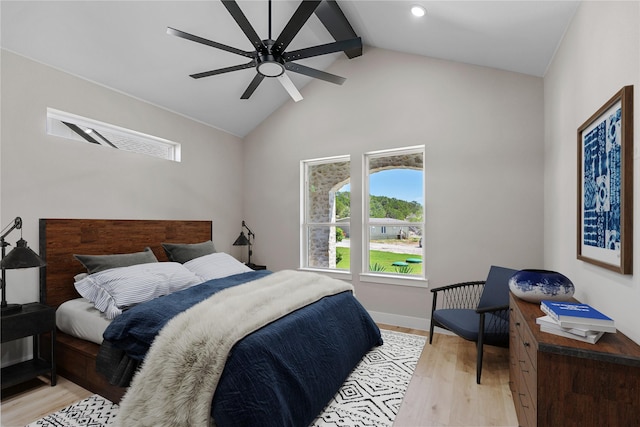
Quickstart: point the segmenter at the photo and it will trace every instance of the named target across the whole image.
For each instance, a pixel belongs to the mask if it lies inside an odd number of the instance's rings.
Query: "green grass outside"
[[[371,266],[377,263],[385,267],[384,272],[396,273],[398,267],[392,266],[392,263],[398,261],[404,261],[409,258],[423,259],[421,256],[413,254],[405,254],[371,250],[369,254]],[[336,250],[337,254],[342,255],[342,260],[335,266],[339,269],[350,269],[350,248],[346,247],[337,247]],[[419,275],[422,274],[422,263],[409,263],[411,270],[411,274]]]

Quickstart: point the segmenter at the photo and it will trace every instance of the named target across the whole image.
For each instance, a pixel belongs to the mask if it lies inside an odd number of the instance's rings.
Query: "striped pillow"
[[[168,262],[149,263],[111,269],[92,274],[76,282],[75,287],[81,296],[92,302],[97,309],[104,313],[108,319],[112,319],[119,315],[125,308],[202,283],[202,279],[178,263]]]
[[[217,252],[194,259],[183,264],[188,269],[196,274],[204,281],[220,278],[241,273],[253,271],[253,270],[237,260],[230,255],[222,252]]]

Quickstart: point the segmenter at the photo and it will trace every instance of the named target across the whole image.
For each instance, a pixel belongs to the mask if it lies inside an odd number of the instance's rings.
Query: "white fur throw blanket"
[[[162,426],[172,427],[185,426],[193,427],[210,425],[211,419],[210,413],[213,396],[230,350],[240,339],[267,324],[289,313],[319,300],[325,296],[354,290],[351,284],[315,273],[286,270],[274,273],[254,281],[223,290],[175,317],[158,334],[146,356],[140,371],[136,374],[129,389],[121,402],[116,424],[123,427]]]

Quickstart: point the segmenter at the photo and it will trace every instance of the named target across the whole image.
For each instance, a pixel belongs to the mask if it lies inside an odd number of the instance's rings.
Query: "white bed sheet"
[[[103,334],[105,330],[109,325],[111,321],[107,319],[105,315],[95,308],[93,304],[84,298],[80,298],[67,301],[59,306],[56,312],[56,326],[63,332],[72,336],[93,342],[100,345],[103,340]]]

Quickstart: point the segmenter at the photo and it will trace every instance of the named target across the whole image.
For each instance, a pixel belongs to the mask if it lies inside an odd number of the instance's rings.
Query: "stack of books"
[[[594,344],[600,339],[605,332],[616,333],[615,321],[587,304],[544,300],[541,303],[541,310],[547,315],[536,319],[536,323],[540,325],[540,330],[545,332]]]

